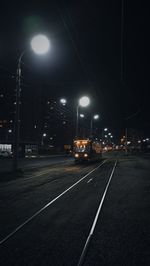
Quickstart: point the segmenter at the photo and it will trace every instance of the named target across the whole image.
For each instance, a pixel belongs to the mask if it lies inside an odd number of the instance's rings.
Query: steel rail
[[[74,187],[76,186],[88,176],[91,174],[103,165],[108,161],[110,160],[107,159],[105,160],[99,165],[95,168],[89,172],[84,176],[68,188],[49,202],[36,212],[30,217],[27,219],[17,227],[10,233],[7,236],[0,240],[0,245],[2,245],[4,243],[15,234],[26,225],[37,216],[51,205],[57,200],[69,191]]]
[[[102,197],[98,208],[95,216],[94,219],[93,223],[88,236],[86,242],[84,246],[80,257],[77,266],[82,266],[84,262],[86,254],[88,250],[89,245],[91,240],[97,223],[100,213],[101,212],[105,197],[107,192],[115,170],[117,165],[117,161],[116,161],[111,172],[111,174],[108,181],[106,186]]]

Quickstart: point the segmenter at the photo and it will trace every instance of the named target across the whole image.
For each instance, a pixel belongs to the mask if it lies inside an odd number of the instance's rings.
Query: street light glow
[[[105,128],[104,127],[104,131],[107,131],[109,129]]]
[[[80,117],[83,118],[85,117],[84,114],[80,114]]]
[[[67,101],[66,99],[62,98],[61,97],[60,102],[61,104],[66,105]]]
[[[43,137],[46,137],[48,135],[45,133],[43,133]]]
[[[97,114],[92,117],[96,120],[97,119],[99,119],[99,115]]]
[[[80,97],[79,104],[80,106],[85,107],[89,105],[90,104],[90,100],[89,97],[85,96],[84,95],[81,99]]]
[[[32,38],[31,43],[31,47],[34,52],[39,55],[41,55],[47,53],[50,48],[50,43],[48,39],[45,35],[39,34],[41,35],[38,35]]]

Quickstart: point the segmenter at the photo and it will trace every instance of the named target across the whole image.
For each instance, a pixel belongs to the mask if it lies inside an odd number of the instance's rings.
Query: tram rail
[[[37,211],[31,216],[28,218],[22,223],[13,230],[10,233],[0,240],[0,246],[2,246],[8,240],[12,237],[25,226],[40,214],[55,202],[72,189],[88,177],[95,171],[101,167],[110,160],[107,159],[105,160],[93,169],[90,171],[76,182],[72,185],[70,186],[57,196],[55,197],[49,202]]]
[[[82,266],[84,263],[84,259],[85,261],[86,254],[88,250],[90,242],[94,233],[95,228],[101,211],[102,209],[103,204],[109,187],[111,181],[115,171],[115,169],[117,165],[117,161],[116,160],[112,170],[108,181],[104,191],[103,195],[101,199],[95,216],[93,221],[92,226],[89,233],[84,246],[82,252],[77,266]]]

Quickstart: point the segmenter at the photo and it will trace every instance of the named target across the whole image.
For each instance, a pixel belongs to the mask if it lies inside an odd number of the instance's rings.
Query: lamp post
[[[79,113],[79,106],[83,107],[87,107],[90,103],[90,101],[89,97],[85,96],[84,96],[80,98],[77,106],[76,113],[76,137],[78,137],[78,127]]]
[[[44,143],[44,138],[48,135],[45,133],[42,134],[42,139],[41,144],[43,147]]]
[[[21,65],[22,57],[23,57],[26,50],[24,50],[21,54],[18,60],[17,70],[16,79],[16,109],[15,113],[14,130],[13,152],[13,170],[16,171],[17,171],[18,167],[19,147],[19,142],[20,134],[19,136],[20,130],[20,102],[21,84]],[[45,54],[49,49],[50,47],[49,41],[46,36],[40,34],[40,35],[35,36],[31,41],[31,47],[34,52],[39,55]]]
[[[16,108],[15,112],[14,129],[14,134],[13,151],[13,169],[15,172],[18,168],[18,164],[19,148],[19,142],[20,134],[19,136],[20,130],[20,102],[21,84],[21,61],[23,56],[25,52],[25,49],[21,54],[18,60],[18,63],[16,77]]]
[[[93,126],[93,120],[95,120],[99,119],[99,115],[97,114],[95,114],[95,115],[91,117],[90,131],[90,135],[92,136]]]

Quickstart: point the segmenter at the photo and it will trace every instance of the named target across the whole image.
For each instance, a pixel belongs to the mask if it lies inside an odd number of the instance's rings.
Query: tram
[[[75,161],[75,162],[90,161],[99,160],[102,156],[102,146],[100,142],[96,140],[84,139],[77,139],[79,140],[74,140],[73,147],[73,153]]]

